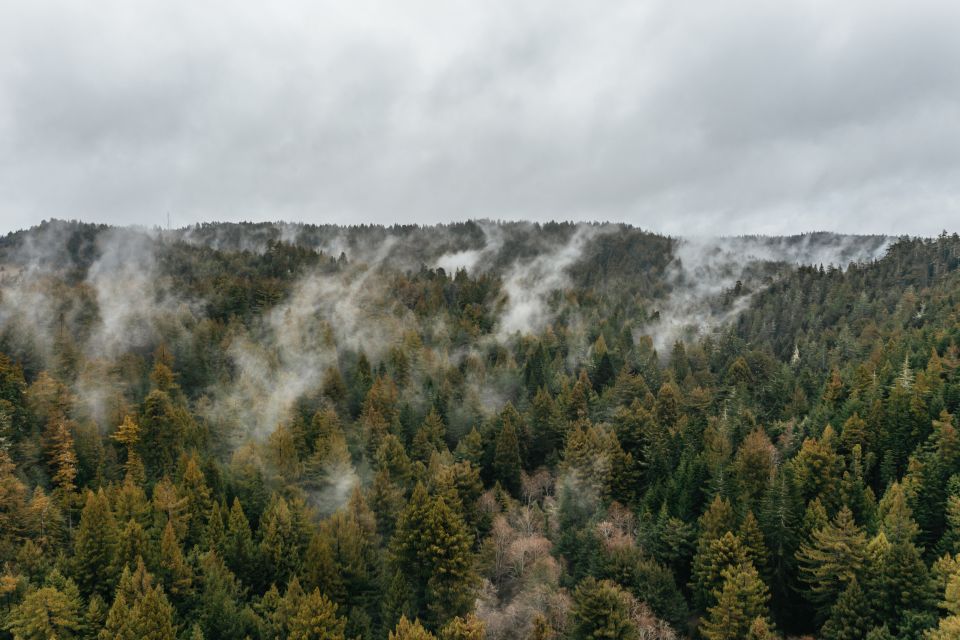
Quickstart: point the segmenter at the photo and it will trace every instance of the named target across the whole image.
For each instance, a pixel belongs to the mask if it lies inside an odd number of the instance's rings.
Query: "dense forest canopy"
[[[712,640],[809,636],[834,640],[960,638],[960,237],[898,238],[817,233],[789,237],[669,238],[622,225],[480,221],[434,226],[325,226],[290,224],[202,224],[178,230],[119,228],[55,220],[0,238],[0,638],[470,639],[705,638]]]

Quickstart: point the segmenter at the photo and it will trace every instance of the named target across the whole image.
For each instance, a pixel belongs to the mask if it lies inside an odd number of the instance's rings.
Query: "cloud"
[[[62,0],[13,0],[0,6],[0,218],[6,231],[52,216],[151,225],[215,219],[279,219],[338,222],[440,221],[470,217],[615,220],[683,236],[692,229],[717,233],[780,233],[814,229],[931,234],[955,224],[960,202],[960,42],[955,36],[960,6],[944,0],[906,2],[705,2],[591,3],[583,1],[393,3],[362,0],[349,4],[293,0],[275,5],[106,0],[95,9]]]
[[[657,307],[657,318],[638,332],[651,336],[659,353],[665,355],[678,338],[697,336],[724,325],[748,307],[753,294],[764,289],[776,277],[785,273],[776,265],[819,265],[846,268],[851,263],[864,263],[883,258],[892,239],[884,236],[850,236],[817,233],[786,237],[692,237],[679,240],[674,244],[673,257],[666,274],[672,291]],[[739,282],[744,286],[742,293],[732,293]],[[724,302],[727,293],[732,297]]]

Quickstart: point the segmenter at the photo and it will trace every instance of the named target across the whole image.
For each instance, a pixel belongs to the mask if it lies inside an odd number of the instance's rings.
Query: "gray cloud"
[[[72,217],[116,223],[164,224],[169,210],[175,225],[201,220],[278,219],[341,222],[439,221],[471,217],[616,220],[668,233],[780,233],[814,229],[860,232],[931,234],[956,227],[960,204],[960,5],[948,1],[882,2],[678,2],[576,1],[484,2],[284,2],[273,8],[251,3],[106,0],[93,5],[68,2],[13,0],[0,7],[0,231],[29,226],[46,217]]]

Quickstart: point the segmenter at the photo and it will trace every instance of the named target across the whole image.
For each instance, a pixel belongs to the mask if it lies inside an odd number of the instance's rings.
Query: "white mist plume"
[[[147,234],[126,229],[105,231],[96,238],[100,256],[88,269],[86,281],[94,293],[97,305],[99,320],[85,348],[89,357],[114,357],[132,348],[145,347],[158,342],[162,331],[168,336],[179,333],[184,324],[195,319],[198,314],[192,305],[173,292],[171,284],[159,272],[156,255],[156,241]]]
[[[398,342],[409,325],[406,315],[384,305],[386,294],[384,283],[378,279],[380,262],[394,244],[392,240],[382,244],[372,264],[352,266],[341,272],[307,274],[297,282],[288,300],[272,309],[250,333],[237,335],[228,349],[236,370],[233,380],[214,391],[208,415],[211,419],[239,426],[243,434],[262,439],[271,433],[276,425],[287,420],[297,400],[318,387],[328,367],[336,365],[338,348],[361,350],[376,359],[387,349]]]
[[[818,233],[787,237],[742,236],[725,238],[693,237],[679,239],[674,245],[674,258],[668,269],[668,278],[672,288],[669,297],[658,306],[659,319],[643,329],[642,333],[651,335],[656,349],[663,355],[677,339],[685,335],[698,335],[722,325],[737,315],[747,307],[753,294],[767,286],[774,275],[769,268],[778,264],[793,267],[804,265],[831,265],[842,269],[852,262],[868,262],[882,257],[890,243],[890,238],[879,236],[848,236]],[[717,302],[721,296],[734,289],[738,281],[746,286],[748,293],[734,299],[730,306],[717,310]],[[769,267],[766,274],[762,266]]]
[[[486,262],[490,261],[502,249],[504,242],[504,232],[502,226],[483,220],[475,222],[484,234],[484,245],[479,248],[469,249],[443,254],[436,261],[436,266],[443,269],[449,273],[455,272],[459,269],[464,269],[472,275]]]
[[[503,285],[508,297],[504,311],[499,323],[498,338],[503,340],[517,332],[530,333],[542,330],[552,317],[548,308],[548,296],[553,292],[570,286],[570,278],[566,270],[579,260],[588,242],[604,231],[603,227],[578,225],[569,241],[530,260],[518,260],[504,274]]]

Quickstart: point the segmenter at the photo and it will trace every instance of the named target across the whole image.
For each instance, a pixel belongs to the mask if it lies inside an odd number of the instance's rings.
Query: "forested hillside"
[[[428,227],[207,224],[176,230],[119,228],[53,221],[0,238],[0,637],[27,639],[432,639],[764,639],[807,636],[831,640],[960,638],[960,236],[945,234],[933,239],[817,234],[779,238],[673,239],[623,225],[474,222]]]

